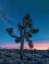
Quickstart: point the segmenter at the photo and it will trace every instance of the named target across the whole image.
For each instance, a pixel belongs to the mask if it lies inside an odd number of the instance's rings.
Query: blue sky
[[[42,40],[38,41],[37,39],[42,39],[49,38],[49,0],[0,0],[0,44],[14,44],[15,42],[14,41],[15,39],[11,37],[7,34],[6,29],[7,28],[12,26],[14,28],[14,32],[17,32],[14,34],[19,35],[19,31],[17,27],[17,23],[22,23],[23,19],[23,17],[27,14],[25,13],[29,13],[32,19],[33,23],[33,27],[35,28],[39,28],[39,33],[33,35],[33,37],[31,38],[33,41],[33,43],[37,44],[38,43],[49,42],[49,40],[44,41],[46,40],[44,40],[40,41]]]

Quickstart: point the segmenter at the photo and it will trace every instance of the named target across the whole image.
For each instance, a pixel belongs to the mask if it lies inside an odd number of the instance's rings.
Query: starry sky
[[[0,47],[5,48],[5,47],[12,48],[17,48],[21,45],[20,44],[16,44],[14,40],[15,40],[15,39],[9,36],[6,31],[6,28],[13,27],[14,29],[14,34],[18,36],[20,36],[19,31],[17,27],[17,23],[22,23],[23,21],[23,17],[28,13],[29,13],[32,19],[34,29],[35,28],[39,28],[39,32],[37,34],[33,34],[33,37],[30,39],[32,40],[34,44],[34,48],[39,49],[47,49],[49,46],[49,0],[0,0]],[[27,42],[25,40],[25,47],[29,48],[28,47]]]

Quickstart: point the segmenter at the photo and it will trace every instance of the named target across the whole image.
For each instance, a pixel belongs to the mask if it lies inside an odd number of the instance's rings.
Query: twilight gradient
[[[43,50],[47,50],[49,46],[49,45],[48,41],[47,43],[44,43],[40,44],[42,43],[36,44],[34,44],[34,48],[31,49]],[[20,48],[20,44],[1,44],[0,46],[1,48],[5,48],[12,49],[10,48],[19,49]],[[25,49],[30,49],[27,43],[26,45],[25,43],[24,48]]]
[[[33,27],[35,28],[39,28],[40,32],[39,30],[39,33],[35,34],[32,35],[34,36],[30,39],[32,40],[34,44],[34,48],[39,49],[47,49],[49,46],[49,0],[0,0],[0,47],[5,48],[5,47],[12,48],[19,48],[20,46],[20,44],[16,44],[14,41],[15,39],[11,37],[7,34],[6,29],[7,28],[12,26],[14,29],[14,34],[17,34],[15,35],[20,36],[19,31],[17,27],[17,23],[22,23],[23,19],[23,17],[27,14],[25,13],[30,13],[33,23]],[[26,42],[25,43],[25,47],[29,48]]]

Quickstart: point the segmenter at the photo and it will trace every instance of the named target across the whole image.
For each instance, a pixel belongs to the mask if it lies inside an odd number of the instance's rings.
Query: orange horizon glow
[[[47,50],[49,47],[49,43],[41,43],[43,44],[39,43],[41,44],[35,44],[34,47],[35,49],[42,50]]]
[[[49,46],[49,45],[48,41],[47,43],[38,43],[34,44],[34,48],[32,49],[43,50],[47,50]],[[4,44],[0,45],[1,48],[6,48],[6,46],[9,50],[10,48],[19,49],[20,48],[20,44],[5,44],[3,45]],[[24,49],[30,49],[28,45],[27,46],[27,42],[24,46]]]

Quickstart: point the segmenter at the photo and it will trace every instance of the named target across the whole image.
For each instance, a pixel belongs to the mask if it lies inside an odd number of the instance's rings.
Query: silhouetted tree
[[[20,48],[21,46],[20,51],[20,59],[23,60],[23,53],[24,41],[25,37],[27,42],[28,40],[28,44],[30,48],[33,48],[33,45],[31,40],[30,39],[32,36],[32,32],[34,34],[38,32],[40,30],[38,29],[34,29],[32,25],[32,21],[29,14],[25,14],[27,15],[23,18],[23,24],[22,26],[19,22],[18,25],[18,26],[20,33],[20,37],[14,35],[13,32],[13,28],[11,27],[12,28],[7,28],[6,30],[11,37],[15,38],[15,42],[17,43],[21,42],[21,44]],[[29,28],[31,30],[27,32],[27,30],[25,29]],[[23,32],[24,32],[24,33],[23,34]]]

